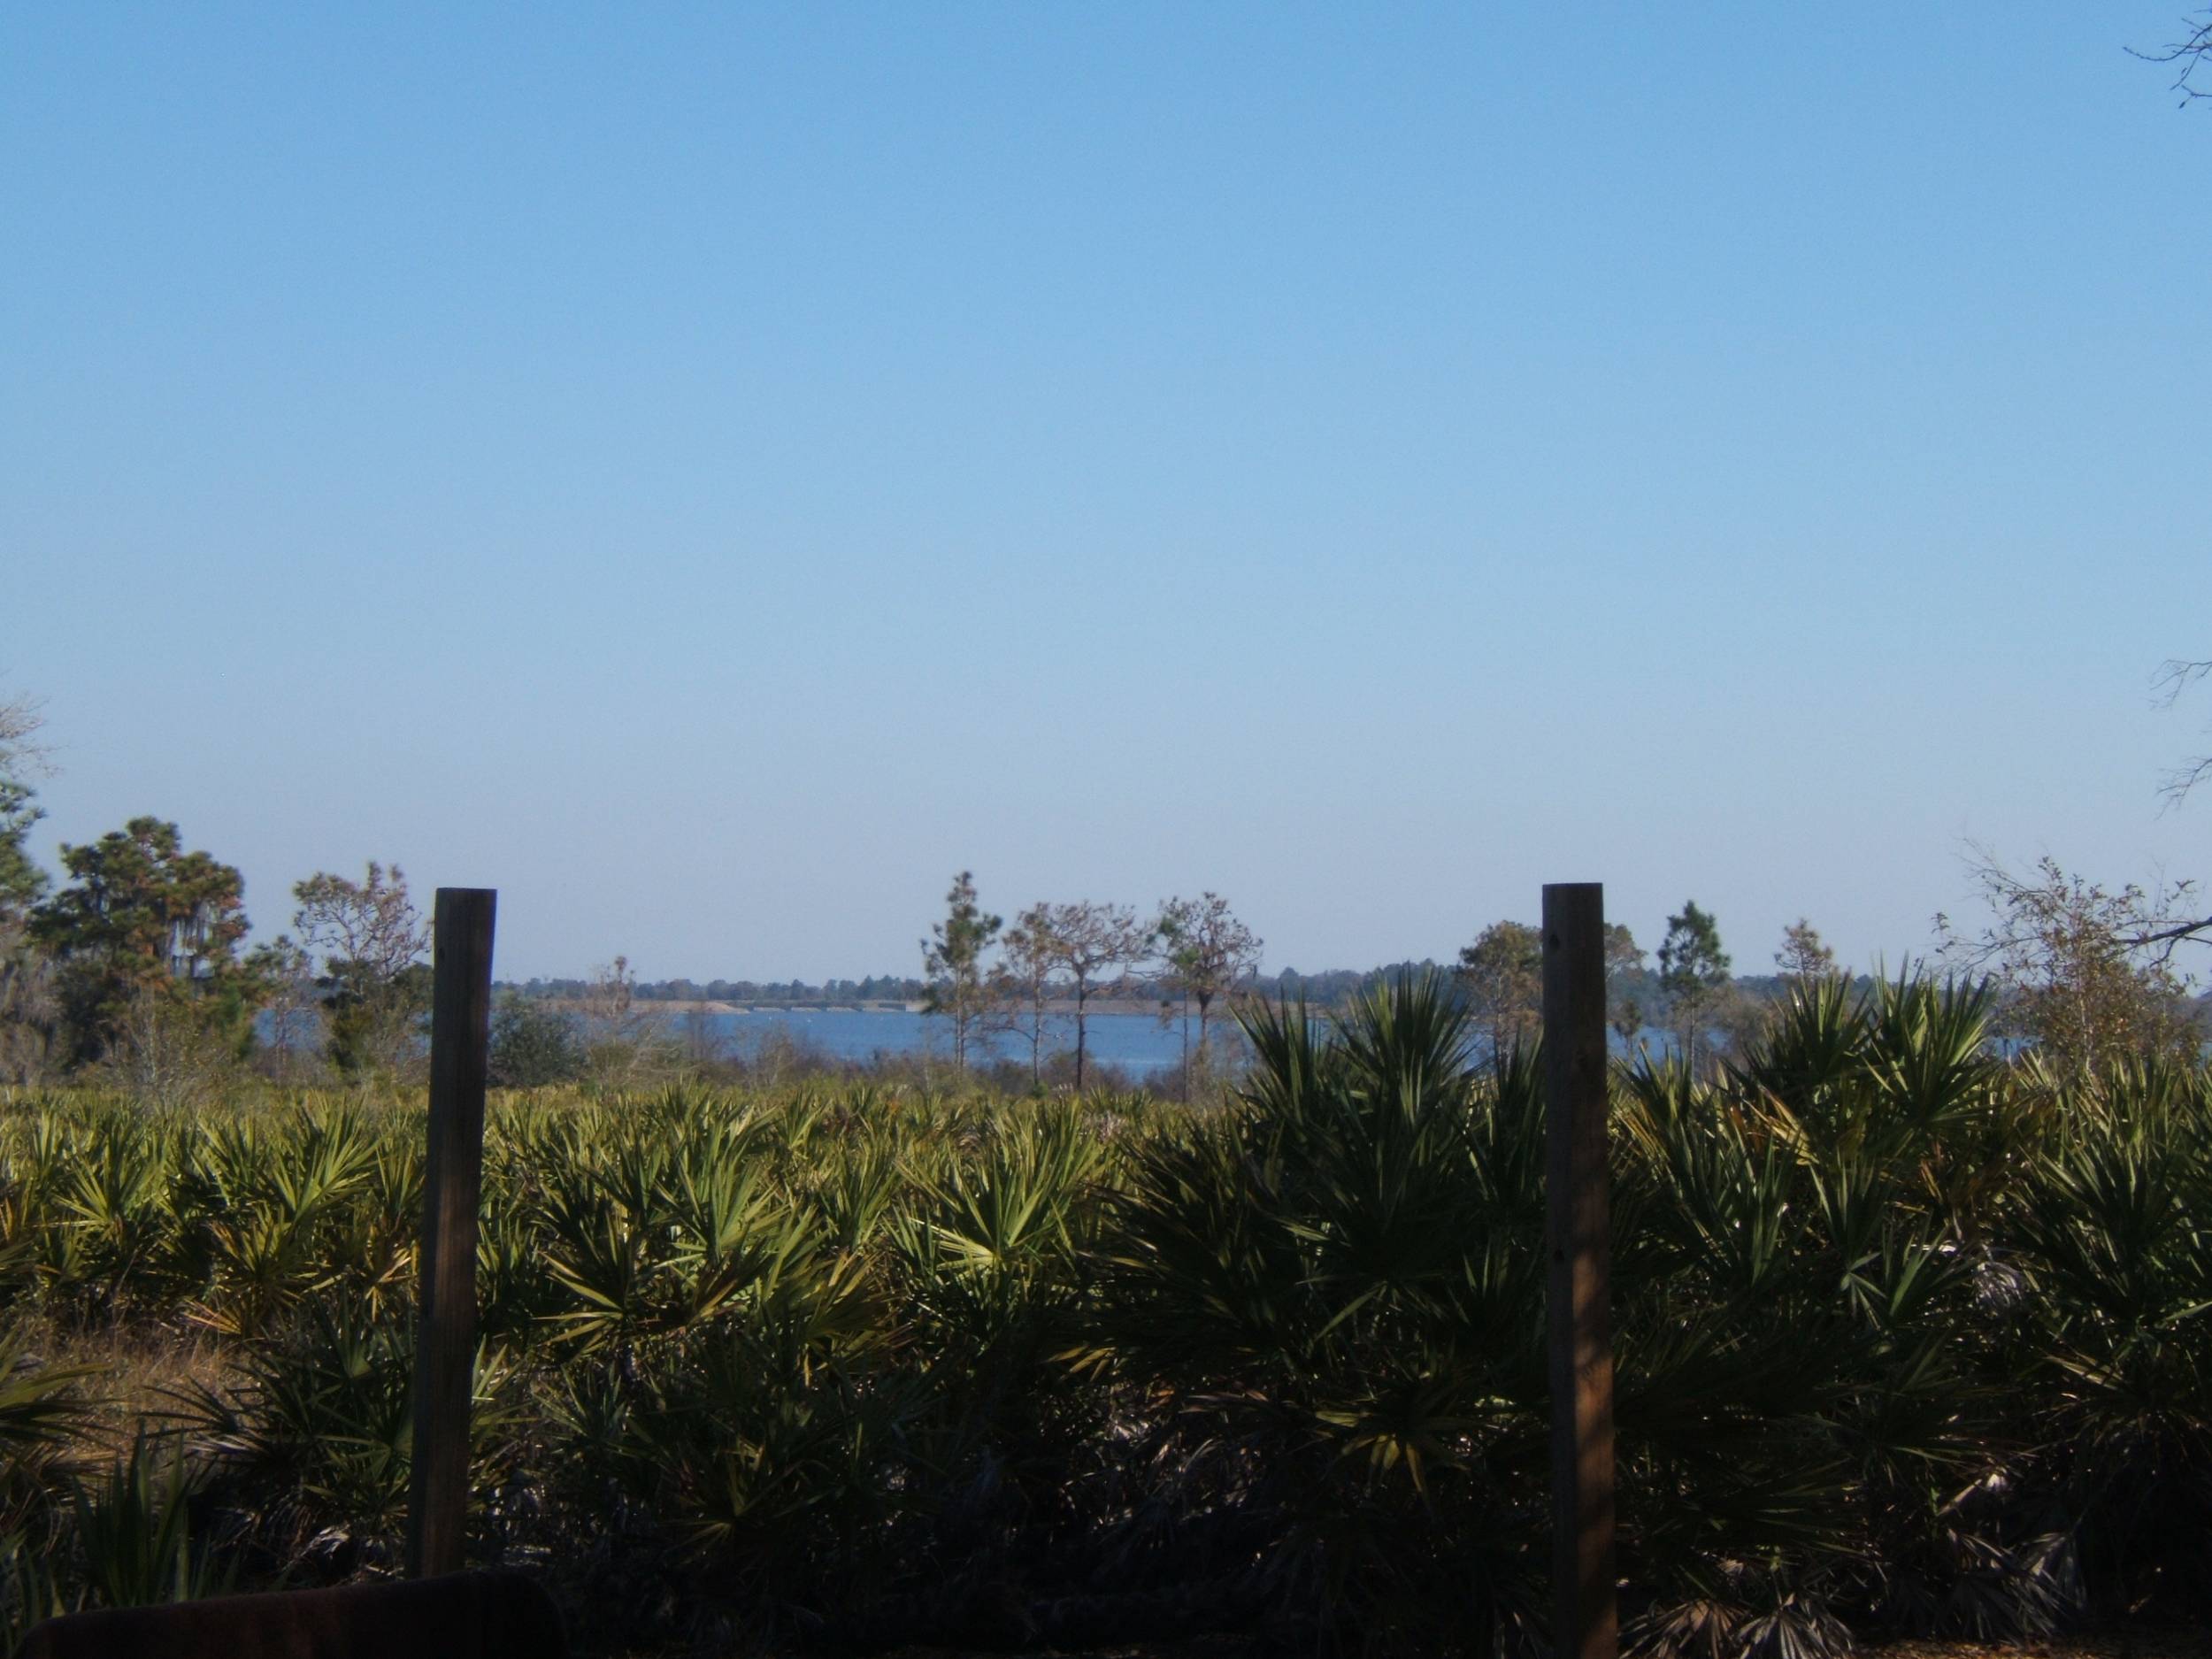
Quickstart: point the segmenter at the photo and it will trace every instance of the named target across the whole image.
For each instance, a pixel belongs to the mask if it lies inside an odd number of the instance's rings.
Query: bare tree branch
[[[2212,672],[2212,659],[2195,660],[2170,659],[2162,664],[2154,680],[2154,687],[2162,692],[2162,705],[2170,707],[2189,685]]]
[[[2191,685],[2212,673],[2212,659],[2194,660],[2172,659],[2162,664],[2154,681],[2154,687],[2160,694],[2160,707],[2170,709]],[[2166,796],[2170,806],[2177,804],[2198,784],[2212,774],[2212,753],[2193,758],[2170,772],[2161,785],[2161,792]]]
[[[2212,915],[2200,918],[2170,922],[2142,931],[2121,935],[2121,942],[2130,949],[2153,950],[2161,963],[2168,958],[2174,945],[2185,941],[2212,944]]]
[[[2185,16],[2181,22],[2188,32],[2180,41],[2173,42],[2158,50],[2147,52],[2128,48],[2129,54],[2149,63],[2180,65],[2170,89],[2181,93],[2183,107],[2193,99],[2212,97],[2212,90],[2193,84],[2193,76],[2202,62],[2212,54],[2212,12],[2200,19]]]
[[[42,701],[27,694],[17,694],[0,699],[0,779],[50,776],[54,769],[50,762],[50,748],[35,736],[44,724]]]

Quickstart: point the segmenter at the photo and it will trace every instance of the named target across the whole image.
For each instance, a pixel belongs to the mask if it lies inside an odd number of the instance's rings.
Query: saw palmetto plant
[[[497,1095],[487,1124],[474,1463],[478,1555],[552,1570],[588,1644],[1059,1643],[1211,1628],[1262,1628],[1291,1650],[1517,1654],[1547,1640],[1548,1538],[1541,1064],[1530,1048],[1475,1058],[1450,985],[1409,978],[1325,1019],[1294,1006],[1246,1009],[1252,1064],[1227,1103],[1192,1110],[1133,1097],[941,1097],[883,1084]],[[1812,1658],[1890,1633],[2013,1636],[2120,1613],[2203,1614],[2212,1526],[2212,1081],[2167,1057],[2085,1074],[2001,1055],[1976,987],[1904,976],[1868,994],[1809,980],[1743,1048],[1698,1075],[1646,1056],[1616,1069],[1611,1149],[1623,1597],[1630,1645],[1648,1655]],[[57,1608],[393,1570],[404,1516],[423,1126],[419,1096],[295,1094],[150,1117],[119,1097],[66,1090],[0,1109],[0,1633]],[[138,1380],[139,1356],[182,1353],[190,1374]]]

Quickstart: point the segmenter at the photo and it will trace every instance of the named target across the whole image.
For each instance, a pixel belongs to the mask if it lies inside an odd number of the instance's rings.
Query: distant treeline
[[[876,974],[861,979],[834,979],[817,984],[803,981],[761,982],[718,979],[701,983],[686,978],[634,982],[630,994],[639,1001],[686,1002],[706,1002],[757,1005],[921,1002],[928,995],[929,983],[918,978]],[[1303,998],[1310,1006],[1333,1007],[1348,1003],[1358,992],[1381,986],[1396,974],[1435,968],[1433,961],[1425,958],[1366,970],[1338,969],[1307,974],[1291,968],[1248,979],[1238,989],[1272,1000]],[[534,978],[523,982],[501,982],[498,989],[527,997],[557,1000],[584,1000],[600,987],[597,980],[581,978]],[[1100,992],[1102,996],[1156,1001],[1158,988],[1148,979],[1133,976]]]
[[[718,979],[702,983],[684,978],[658,981],[636,980],[628,989],[636,1000],[660,1002],[715,1002],[765,1004],[843,1003],[918,1001],[926,994],[927,985],[918,978],[882,975],[858,979],[835,979],[817,985],[798,980],[766,983]],[[578,978],[533,978],[521,983],[502,982],[497,988],[528,997],[565,1000],[583,999],[602,988],[601,980]]]
[[[630,993],[640,1001],[685,1002],[703,1002],[762,1005],[923,1002],[929,993],[928,982],[915,977],[873,975],[859,979],[834,979],[816,984],[801,980],[762,982],[718,979],[702,983],[687,978],[635,982]],[[1290,967],[1247,978],[1238,989],[1271,1001],[1304,1000],[1312,1008],[1338,1008],[1400,976],[1436,970],[1440,965],[1430,958],[1394,963],[1363,970],[1340,968],[1307,973]],[[523,982],[501,982],[498,989],[527,997],[560,1001],[585,999],[601,987],[598,980],[581,978],[534,978]],[[1740,976],[1734,983],[1749,995],[1763,997],[1778,996],[1785,982],[1779,976]],[[1152,1001],[1158,987],[1149,980],[1133,976],[1101,995]],[[1657,975],[1640,972],[1632,978],[1656,984]]]

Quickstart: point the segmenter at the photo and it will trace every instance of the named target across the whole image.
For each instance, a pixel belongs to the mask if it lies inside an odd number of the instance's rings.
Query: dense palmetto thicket
[[[926,1640],[1039,1645],[1211,1628],[1257,1630],[1292,1650],[1531,1652],[1543,1639],[1548,1528],[1540,1065],[1530,1052],[1472,1065],[1463,1018],[1442,982],[1407,980],[1322,1028],[1292,1008],[1248,1014],[1255,1064],[1237,1099],[1202,1112],[1122,1096],[996,1101],[879,1090],[497,1098],[488,1137],[473,1550],[549,1571],[588,1647],[862,1648]],[[1712,1078],[1642,1062],[1617,1076],[1613,1146],[1624,1598],[1632,1641],[1657,1654],[1815,1653],[1881,1632],[2016,1632],[2101,1616],[2188,1612],[2212,1562],[2212,1090],[2204,1073],[2146,1065],[2062,1079],[1989,1053],[1980,991],[1911,981],[1859,1004],[1839,986],[1808,986],[1761,1042]],[[419,1104],[313,1096],[162,1118],[93,1094],[53,1094],[0,1110],[0,1595],[12,1632],[45,1610],[391,1571],[406,1500],[413,1248],[421,1186]]]

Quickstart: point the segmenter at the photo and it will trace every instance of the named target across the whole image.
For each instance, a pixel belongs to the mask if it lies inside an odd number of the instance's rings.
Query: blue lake
[[[735,1058],[748,1058],[780,1034],[841,1060],[864,1062],[879,1055],[903,1056],[933,1054],[950,1059],[952,1036],[946,1020],[902,1010],[847,1009],[764,1009],[757,1011],[704,1011],[669,1015],[666,1033],[680,1042],[689,1043],[696,1033]],[[1165,1028],[1149,1013],[1092,1013],[1087,1021],[1087,1056],[1136,1075],[1150,1075],[1179,1066],[1183,1054],[1180,1025]],[[1031,1052],[1025,1037],[1000,1034],[971,1048],[971,1064],[1002,1060],[1028,1065]],[[1043,1056],[1074,1049],[1075,1030],[1072,1017],[1056,1016],[1048,1018]],[[1217,1034],[1225,1030],[1224,1021],[1215,1020],[1209,1029]]]
[[[703,1037],[731,1058],[749,1058],[780,1033],[841,1061],[866,1062],[879,1056],[937,1055],[950,1061],[950,1030],[943,1019],[902,1010],[854,1009],[803,1010],[761,1009],[747,1011],[670,1014],[665,1032],[680,1043],[691,1041],[695,1021],[703,1022]],[[1093,1013],[1088,1020],[1087,1057],[1141,1078],[1174,1071],[1184,1057],[1180,1023],[1164,1026],[1150,1012]],[[987,1065],[996,1059],[1028,1065],[1031,1055],[1025,1037],[1001,1035],[971,1045],[971,1064]],[[1048,1018],[1043,1058],[1075,1048],[1073,1018],[1056,1016]],[[1233,1018],[1215,1018],[1208,1026],[1217,1056],[1243,1051],[1242,1039]],[[1642,1044],[1657,1056],[1672,1053],[1676,1043],[1671,1033],[1648,1027],[1640,1034]],[[1609,1048],[1617,1057],[1629,1052],[1617,1035],[1608,1032]]]
[[[864,1064],[879,1056],[951,1056],[951,1033],[944,1019],[897,1008],[762,1008],[662,1011],[661,1034],[682,1048],[710,1050],[723,1057],[749,1061],[772,1042],[789,1041],[837,1061]],[[1165,1026],[1150,1012],[1111,1011],[1089,1016],[1087,1057],[1141,1079],[1173,1071],[1184,1057],[1180,1022]],[[970,1063],[980,1066],[1000,1060],[1026,1067],[1032,1056],[1025,1036],[1002,1033],[972,1041]],[[1048,1018],[1041,1058],[1074,1050],[1075,1031],[1072,1016],[1056,1015]],[[262,1041],[310,1046],[320,1041],[319,1025],[304,1025],[287,1035],[265,1012],[258,1020]],[[1242,1052],[1243,1044],[1233,1018],[1224,1017],[1209,1024],[1218,1062]],[[1640,1035],[1654,1054],[1671,1053],[1675,1040],[1666,1032],[1650,1028]],[[1609,1045],[1617,1057],[1627,1052],[1617,1035],[1609,1034]],[[655,1004],[641,1002],[634,1007],[644,1015],[657,1011]]]

